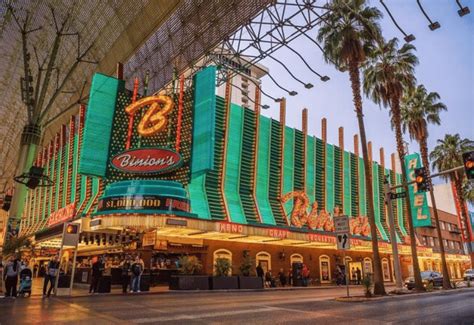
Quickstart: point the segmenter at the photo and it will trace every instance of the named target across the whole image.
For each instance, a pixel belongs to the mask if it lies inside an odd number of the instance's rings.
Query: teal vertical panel
[[[330,144],[326,144],[326,210],[332,213],[334,209],[335,203],[334,178],[334,146]]]
[[[193,177],[205,172],[214,168],[214,157],[216,114],[216,66],[209,66],[197,73],[194,77],[194,96],[193,119],[193,138],[192,151],[191,172]]]
[[[387,240],[388,238],[387,234],[386,234],[381,221],[380,198],[379,175],[379,165],[373,161],[372,166],[372,182],[373,190],[374,210],[375,220],[377,228],[382,238],[382,239]]]
[[[311,203],[316,200],[315,193],[315,139],[311,136],[307,136],[306,151],[306,193]]]
[[[78,154],[79,156],[78,149],[78,138],[79,138],[78,134],[74,133],[73,134],[74,130],[70,131],[72,132],[74,137],[72,155],[73,153],[72,167],[71,169],[72,177],[70,186],[71,190],[71,202],[75,202],[76,198],[76,180],[77,176],[78,160]]]
[[[125,81],[97,73],[93,77],[90,92],[88,106],[86,113],[79,165],[79,173],[86,175],[105,177],[109,153],[109,147],[111,139],[111,133],[118,91],[123,89]]]
[[[362,158],[359,157],[359,165],[358,163],[359,169],[359,212],[361,216],[367,216],[367,205],[365,176],[364,162]]]
[[[294,157],[295,143],[295,133],[294,129],[289,127],[285,126],[283,162],[283,173],[282,196],[294,190],[294,163],[295,155]],[[286,217],[290,214],[293,208],[293,200],[289,200],[282,206],[284,206]]]
[[[64,179],[63,187],[62,192],[63,190],[62,204],[63,208],[66,205],[67,201],[67,192],[70,185],[69,183],[68,174],[70,170],[69,161],[70,150],[69,139],[65,145],[65,151],[64,149],[65,155],[64,164],[63,181]]]
[[[343,184],[344,192],[343,190],[344,195],[343,199],[344,205],[344,209],[343,213],[346,215],[350,216],[351,214],[351,209],[352,205],[351,198],[351,157],[349,152],[344,151],[343,154]]]
[[[54,211],[56,211],[60,208],[59,203],[61,183],[60,177],[61,179],[61,168],[62,152],[62,148],[59,148],[57,155],[56,164],[55,181],[55,188],[56,186],[54,201]]]
[[[54,193],[53,187],[55,187],[55,185],[54,185],[50,187],[49,188],[48,209],[47,217],[47,219],[54,210],[54,202],[53,191]],[[50,160],[50,176],[49,174],[50,179],[54,180],[55,178],[55,167],[56,169],[55,162],[56,160],[54,154],[53,154]]]
[[[256,187],[256,198],[258,207],[263,223],[274,225],[276,224],[275,220],[269,200],[270,158],[271,123],[270,119],[266,117],[260,116],[259,119],[259,134],[256,164],[257,164]]]
[[[224,194],[226,198],[227,205],[229,212],[231,222],[247,224],[239,193],[241,156],[242,146],[243,120],[243,110],[239,105],[232,104],[230,108],[230,112],[227,136],[227,141],[226,158],[224,185]]]
[[[191,212],[197,214],[198,218],[202,219],[206,219],[211,220],[211,214],[209,209],[208,200],[206,193],[205,186],[205,181],[206,173],[201,173],[200,175],[193,177],[188,185],[188,190],[190,198],[191,206]]]
[[[399,227],[403,235],[406,236],[408,234],[404,224],[404,208],[403,199],[397,199],[397,219]],[[398,185],[402,184],[402,179],[401,175],[397,173],[396,176],[396,184]],[[401,188],[397,190],[397,192],[401,192],[404,190]]]

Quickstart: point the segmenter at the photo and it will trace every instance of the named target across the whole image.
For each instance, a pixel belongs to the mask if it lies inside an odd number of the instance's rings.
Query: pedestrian
[[[43,292],[43,298],[45,297],[49,297],[55,285],[56,279],[56,277],[58,274],[60,264],[59,261],[59,256],[55,255],[49,262],[46,269],[44,277]],[[49,290],[48,287],[48,283],[49,285]]]
[[[102,274],[104,270],[104,265],[101,257],[98,257],[94,263],[92,265],[92,271],[91,282],[89,290],[89,294],[96,293],[98,293],[98,289],[100,280],[102,276]]]
[[[5,293],[5,297],[10,297],[14,299],[16,298],[17,294],[18,275],[20,270],[20,264],[18,260],[12,256],[10,256],[6,265],[3,272],[4,274],[5,287],[6,291]]]
[[[288,282],[289,286],[292,286],[293,280],[293,270],[291,267],[288,272]]]
[[[0,258],[0,293],[3,294],[5,292],[4,287],[4,280],[3,282],[4,277],[3,275],[4,269],[3,262]],[[3,298],[4,296],[2,295],[1,297]]]
[[[140,287],[141,275],[143,274],[144,268],[143,262],[138,255],[137,255],[134,262],[131,267],[132,275],[132,288],[131,288],[133,292],[141,292]]]
[[[356,271],[354,267],[352,267],[351,272],[351,276],[350,276],[352,284],[353,283],[357,282],[356,281]]]
[[[131,264],[130,257],[128,256],[122,261],[121,266],[121,277],[122,287],[122,291],[124,294],[128,292],[128,287],[130,283],[130,278],[129,271],[130,273]]]
[[[280,284],[283,288],[286,284],[287,280],[286,275],[283,269],[284,268],[281,268],[279,274],[278,273]]]
[[[359,268],[358,266],[356,270],[356,274],[357,284],[359,285],[361,284],[361,280],[362,274],[360,269]]]
[[[256,268],[256,272],[258,277],[261,278],[263,285],[264,283],[264,271],[262,267],[260,261],[258,265]]]
[[[308,283],[310,271],[306,264],[303,264],[302,274],[303,282],[303,286],[308,286]]]

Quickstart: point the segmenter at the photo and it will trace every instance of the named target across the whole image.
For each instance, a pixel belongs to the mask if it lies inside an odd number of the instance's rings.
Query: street
[[[368,324],[474,324],[474,289],[466,289],[459,291],[441,292],[426,294],[389,297],[369,302],[337,302],[332,298],[343,296],[346,291],[342,288],[331,289],[290,290],[257,292],[229,292],[140,294],[124,296],[116,295],[93,296],[70,298],[55,298],[43,299],[36,297],[12,300],[0,299],[0,324],[57,324],[61,323],[76,324],[82,323],[95,324],[129,323],[144,324],[276,324],[343,324],[347,323]],[[361,289],[353,289],[351,294],[358,295],[363,294]]]

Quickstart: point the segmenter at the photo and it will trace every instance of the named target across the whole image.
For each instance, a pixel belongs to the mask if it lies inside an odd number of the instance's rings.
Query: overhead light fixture
[[[433,31],[439,28],[440,28],[440,23],[436,21],[437,22],[434,22],[427,26],[431,29],[429,30],[432,30]]]
[[[469,7],[465,6],[467,7],[463,7],[460,9],[458,11],[459,16],[462,17],[470,13],[470,11]]]
[[[261,109],[269,109],[270,107],[270,106],[265,104],[265,105],[260,106],[263,108]]]
[[[298,93],[295,91],[290,91],[287,93],[291,96],[296,96]]]
[[[326,75],[324,77],[323,75],[320,79],[321,81],[326,82],[330,80],[330,77]]]
[[[277,102],[278,103],[283,101],[283,98],[275,98],[275,102]]]
[[[305,88],[308,89],[310,89],[314,87],[313,84],[309,83],[307,83],[306,85],[305,83]]]
[[[412,34],[410,34],[406,36],[405,35],[404,40],[408,43],[409,43],[415,40],[416,39],[414,35]]]

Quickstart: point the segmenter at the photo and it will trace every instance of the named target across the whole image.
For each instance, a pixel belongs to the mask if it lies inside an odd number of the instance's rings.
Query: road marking
[[[122,323],[126,322],[125,320],[121,319],[101,313],[95,311],[91,309],[84,307],[81,306],[75,303],[69,303],[60,299],[56,299],[54,300],[58,302],[74,309],[82,312],[89,316],[92,316],[104,319],[114,323]]]
[[[206,313],[202,314],[184,315],[180,315],[168,317],[158,317],[142,318],[129,321],[139,324],[146,323],[152,323],[168,321],[187,320],[191,320],[203,318],[208,318],[229,316],[236,315],[254,313],[262,313],[271,311],[272,309],[268,307],[258,308],[238,310],[231,311],[217,312]]]

